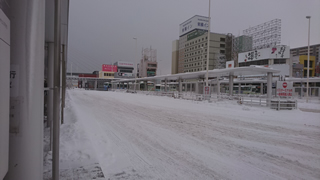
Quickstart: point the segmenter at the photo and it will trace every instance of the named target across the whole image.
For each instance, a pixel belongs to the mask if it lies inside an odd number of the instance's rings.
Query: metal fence
[[[305,87],[294,87],[294,97],[302,97],[306,96],[307,88]],[[309,92],[309,97],[320,97],[320,87],[309,87],[308,94]]]

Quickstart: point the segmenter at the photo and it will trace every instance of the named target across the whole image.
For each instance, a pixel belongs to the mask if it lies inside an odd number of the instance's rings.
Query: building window
[[[225,38],[220,38],[220,41],[225,42]]]
[[[206,39],[208,38],[206,37],[205,37]]]
[[[286,59],[274,59],[274,64],[286,64]]]
[[[225,47],[225,44],[220,44],[220,47],[223,48]]]
[[[223,54],[225,53],[225,50],[220,50],[220,53]]]

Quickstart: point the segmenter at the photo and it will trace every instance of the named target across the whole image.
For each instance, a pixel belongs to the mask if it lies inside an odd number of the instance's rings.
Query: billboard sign
[[[277,92],[277,96],[282,97],[292,97],[293,95],[293,82],[283,81],[277,81],[276,92]]]
[[[115,65],[111,65],[103,64],[102,67],[102,71],[113,72],[117,72],[117,66]]]
[[[290,46],[280,45],[279,46],[275,46],[270,48],[260,49],[242,53],[239,53],[238,57],[238,61],[239,63],[253,61],[269,59],[289,59],[290,57]]]
[[[196,15],[186,21],[180,24],[179,31],[179,36],[181,36],[195,29],[208,30],[208,20],[209,18],[207,17]]]
[[[129,67],[133,68],[134,67],[134,63],[128,62],[119,61],[115,64],[119,67]]]

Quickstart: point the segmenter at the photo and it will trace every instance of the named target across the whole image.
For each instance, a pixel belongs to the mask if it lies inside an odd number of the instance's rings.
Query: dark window
[[[225,44],[220,44],[220,47],[224,48],[225,46]]]
[[[220,53],[223,54],[225,53],[225,50],[220,50]]]
[[[286,59],[274,59],[274,64],[286,64]]]
[[[225,38],[220,38],[220,41],[225,42]]]

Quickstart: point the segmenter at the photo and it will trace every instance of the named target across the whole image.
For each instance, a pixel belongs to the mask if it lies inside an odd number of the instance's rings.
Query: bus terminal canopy
[[[210,70],[208,71],[209,77],[209,78],[216,77],[228,76],[232,75],[234,76],[255,75],[260,75],[262,76],[267,74],[268,73],[278,73],[281,71],[275,69],[259,66],[249,66],[247,67],[241,67],[226,69],[218,69]],[[163,80],[167,79],[168,80],[189,79],[205,78],[206,74],[206,71],[200,71],[198,72],[191,72],[175,74],[171,75],[172,74],[166,75],[155,76],[151,77],[137,78],[138,81],[146,81],[159,80]],[[111,82],[113,83],[124,82],[128,82],[135,81],[134,77],[133,79],[127,79],[115,80]]]

